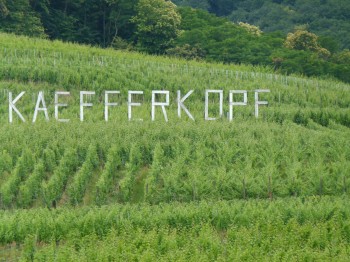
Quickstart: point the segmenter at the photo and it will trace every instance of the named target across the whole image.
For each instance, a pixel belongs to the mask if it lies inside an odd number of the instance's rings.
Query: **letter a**
[[[38,111],[44,111],[45,118],[48,122],[49,120],[48,112],[44,98],[44,95],[42,91],[40,91],[38,95],[37,103],[36,104],[33,119],[33,123],[35,122],[38,114]],[[41,109],[40,107],[40,103],[42,103],[43,107]]]

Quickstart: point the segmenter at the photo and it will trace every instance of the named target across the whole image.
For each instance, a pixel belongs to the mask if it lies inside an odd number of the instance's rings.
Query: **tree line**
[[[169,1],[163,0],[90,0],[79,1],[67,0],[63,1],[53,0],[22,0],[16,1],[0,0],[0,31],[80,43],[104,47],[181,57],[187,59],[193,59],[229,63],[261,65],[272,67],[279,73],[296,73],[308,76],[331,76],[350,83],[350,53],[347,40],[348,35],[344,31],[350,23],[348,21],[347,2],[342,1],[336,6],[332,0],[324,1],[318,6],[316,0],[312,2],[315,8],[309,16],[310,22],[302,20],[302,11],[310,10],[311,1],[259,1],[255,0],[235,1],[226,0],[214,1],[194,1],[188,0],[174,1],[178,6]],[[332,18],[335,13],[340,22],[338,30],[332,28],[332,34],[327,33],[330,28],[323,25],[317,17]],[[333,12],[327,16],[325,9],[328,5]],[[280,12],[280,20],[272,15]],[[285,11],[278,12],[277,5]],[[283,25],[282,20],[287,21],[289,25]],[[313,24],[320,25],[318,30]],[[291,15],[282,15],[288,11]],[[269,12],[263,12],[268,7]],[[299,15],[297,20],[295,12]]]
[[[180,6],[189,6],[206,10],[219,16],[224,16],[235,22],[244,22],[257,25],[265,32],[281,31],[287,33],[293,30],[295,26],[305,25],[311,31],[324,38],[324,41],[332,41],[335,49],[350,48],[350,36],[348,32],[350,31],[350,2],[346,0],[267,0],[263,1],[259,0],[173,0],[173,2]]]

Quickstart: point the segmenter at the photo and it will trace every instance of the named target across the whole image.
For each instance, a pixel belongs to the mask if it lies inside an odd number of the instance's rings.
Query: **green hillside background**
[[[350,6],[349,2],[345,0],[307,0],[303,1],[297,0],[267,0],[263,1],[257,0],[186,0],[174,0],[173,2],[180,6],[189,6],[201,9],[206,10],[219,16],[223,16],[234,22],[244,22],[259,26],[265,32],[270,32],[281,31],[285,33],[293,31],[296,26],[304,26],[310,30],[323,38],[323,41],[330,41],[334,43],[337,48],[345,48],[349,49],[350,45],[349,24],[350,18],[349,16]]]

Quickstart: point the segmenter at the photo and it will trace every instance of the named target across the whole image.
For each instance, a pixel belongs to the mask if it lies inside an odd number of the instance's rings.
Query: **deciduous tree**
[[[45,37],[44,28],[39,17],[37,13],[33,11],[30,5],[29,0],[20,0],[16,1],[2,0],[0,3],[0,29],[6,32],[18,34],[23,34],[31,36],[41,37]]]
[[[181,21],[181,17],[177,11],[176,6],[172,2],[163,0],[140,0],[136,8],[138,14],[131,19],[136,25],[137,41],[141,48],[142,49],[152,53],[164,53],[165,50],[170,47],[173,41],[180,33],[179,28]]]

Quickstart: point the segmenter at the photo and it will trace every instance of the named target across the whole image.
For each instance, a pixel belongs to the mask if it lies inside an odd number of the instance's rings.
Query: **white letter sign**
[[[204,93],[205,97],[197,98],[198,94],[188,99],[196,90],[191,90],[186,93],[182,94],[181,86],[177,92],[171,95],[177,96],[176,105],[173,102],[170,106],[170,91],[166,90],[128,91],[127,109],[128,113],[128,120],[144,121],[141,119],[133,119],[132,113],[148,118],[151,113],[151,121],[155,121],[157,110],[159,114],[163,114],[165,122],[169,122],[168,113],[177,106],[177,115],[180,120],[184,111],[185,117],[195,121],[194,117],[191,113],[189,109],[193,112],[198,109],[197,102],[204,101],[204,120],[214,121],[224,117],[224,109],[228,120],[233,122],[235,110],[242,112],[236,106],[248,106],[248,93],[254,92],[255,98],[254,104],[255,108],[254,115],[258,119],[260,106],[269,104],[267,99],[260,98],[261,102],[259,98],[260,93],[270,93],[270,89],[242,90],[232,90],[206,89]],[[123,91],[109,90],[105,90],[104,93],[97,92],[98,98],[95,91],[80,91],[80,110],[79,118],[82,123],[84,120],[84,110],[92,111],[89,115],[96,110],[91,109],[95,103],[101,103],[101,110],[103,110],[105,123],[109,121],[109,117],[113,118],[111,114],[114,110],[123,112],[125,108],[120,108]],[[67,91],[54,91],[53,96],[54,116],[57,122],[66,122],[73,121],[73,119],[63,119],[66,114],[68,116],[77,110],[67,110],[68,104],[70,104],[68,96],[75,95]],[[21,107],[22,103],[23,98],[27,91],[22,91],[14,98],[12,92],[8,92],[9,123],[12,123],[15,114],[20,119],[19,122],[26,122],[26,120],[16,106]],[[33,123],[37,121],[39,112],[44,112],[45,121],[49,121],[49,111],[45,99],[45,95],[44,91],[39,91],[36,97],[36,91],[34,91],[32,104],[36,103],[32,120]],[[228,105],[224,103],[224,92],[229,95],[228,100]],[[190,105],[190,100],[194,99],[196,103],[193,108]],[[151,107],[151,112],[145,113],[143,109]],[[144,105],[146,100],[152,104]],[[262,94],[264,98],[270,96]],[[249,108],[253,107],[253,103],[250,104]],[[46,99],[48,99],[48,93],[46,93]],[[86,107],[90,107],[90,109],[85,109]],[[92,120],[96,120],[95,116]],[[150,94],[152,99],[150,101]],[[115,109],[112,107],[119,107]]]
[[[269,93],[270,91],[271,90],[261,89],[259,90],[255,90],[255,117],[258,118],[259,112],[259,105],[268,105],[268,102],[266,101],[259,101],[259,93]]]
[[[95,92],[93,91],[81,91],[80,94],[80,120],[83,121],[84,121],[84,107],[91,107],[94,105],[91,103],[85,103],[84,100],[84,95],[95,95]]]
[[[67,104],[63,103],[59,103],[58,101],[58,97],[59,95],[63,95],[67,96],[70,95],[70,92],[57,91],[56,93],[55,91],[55,96],[54,100],[55,106],[55,119],[60,122],[67,122],[70,120],[68,119],[59,119],[58,115],[59,111],[59,107],[67,107]]]
[[[233,119],[233,106],[246,106],[247,104],[247,91],[245,90],[230,90],[229,93],[229,121],[232,121]],[[243,94],[243,102],[234,102],[233,99],[233,94]]]
[[[40,91],[38,95],[37,102],[35,108],[33,119],[33,123],[35,122],[37,117],[38,111],[44,111],[45,118],[48,122],[49,120],[48,112],[44,98],[44,95],[42,91]],[[40,103],[42,103],[43,107],[41,109],[40,107]]]
[[[120,91],[105,91],[105,121],[108,121],[108,116],[109,111],[108,110],[109,106],[116,106],[119,104],[117,103],[113,103],[109,102],[109,94],[120,94]]]
[[[25,122],[25,120],[22,115],[15,106],[16,102],[26,93],[23,91],[13,100],[12,99],[12,92],[9,92],[9,122],[12,123],[13,121],[13,111],[15,111],[22,121]]]
[[[165,108],[165,106],[169,106],[170,95],[169,91],[152,91],[152,112],[151,110],[152,117],[152,121],[156,120],[155,119],[155,108],[156,106],[160,106],[161,108],[166,122],[168,122],[168,119],[167,114]],[[162,94],[166,96],[166,101],[164,102],[156,102],[156,95],[158,94]]]
[[[216,118],[210,118],[209,115],[209,93],[215,93],[219,94],[219,102],[220,100],[219,108],[220,106],[219,113],[220,117],[224,116],[223,115],[223,90],[206,90],[205,93],[205,120],[216,120]]]
[[[179,89],[177,92],[178,111],[178,117],[181,118],[181,109],[183,109],[186,113],[190,119],[195,120],[191,113],[189,111],[185,106],[184,104],[183,104],[186,99],[194,92],[194,90],[190,90],[182,99],[181,96],[181,92]]]
[[[132,95],[143,95],[143,91],[128,91],[128,118],[130,122],[132,118],[132,107],[141,106],[141,103],[132,102]],[[143,121],[142,119],[138,119],[136,120]]]

